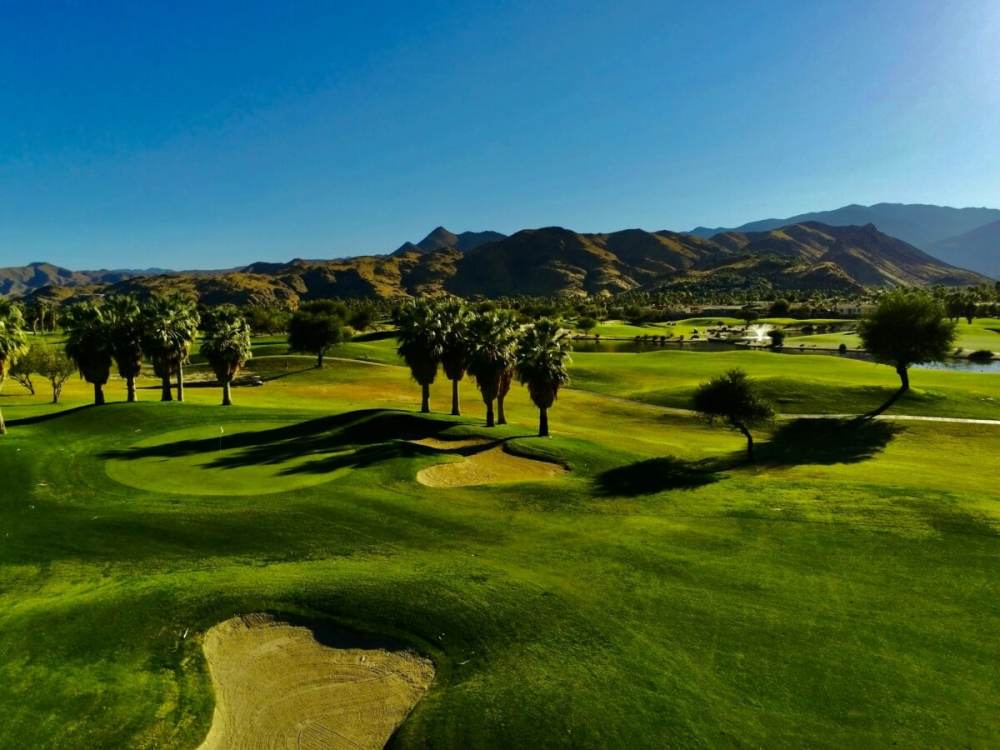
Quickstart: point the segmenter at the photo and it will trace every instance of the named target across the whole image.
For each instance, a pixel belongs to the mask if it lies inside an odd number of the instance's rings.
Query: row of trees
[[[201,316],[192,301],[182,296],[154,297],[144,302],[131,295],[118,295],[99,301],[90,301],[70,306],[63,311],[60,323],[66,335],[64,354],[39,345],[29,348],[25,334],[25,318],[19,306],[0,300],[0,386],[13,366],[13,375],[33,392],[32,373],[41,374],[51,382],[54,402],[58,400],[63,385],[74,369],[94,388],[94,405],[105,404],[104,390],[114,366],[125,383],[128,403],[136,401],[136,382],[147,360],[161,381],[161,401],[172,401],[175,384],[177,400],[184,401],[184,369],[200,326],[203,331],[201,351],[212,368],[222,388],[222,405],[231,405],[231,384],[251,356],[251,328],[235,307],[226,305],[215,308]]]
[[[458,300],[439,302],[419,300],[401,306],[396,312],[395,321],[398,328],[398,352],[409,368],[413,378],[422,387],[421,412],[430,412],[430,388],[442,368],[451,383],[451,414],[460,415],[459,382],[468,374],[474,379],[486,409],[486,425],[505,424],[504,401],[515,378],[528,388],[530,397],[539,411],[539,436],[549,436],[548,411],[556,400],[560,387],[569,381],[568,368],[571,347],[568,332],[551,320],[543,319],[527,327],[522,326],[511,311],[503,309],[473,310]]]

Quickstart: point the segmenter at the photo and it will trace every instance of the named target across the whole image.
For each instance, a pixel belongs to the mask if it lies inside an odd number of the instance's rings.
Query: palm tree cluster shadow
[[[454,421],[422,417],[410,413],[381,410],[360,410],[275,428],[234,433],[223,438],[223,452],[204,466],[208,469],[233,469],[256,465],[280,465],[305,456],[315,456],[315,460],[289,466],[279,473],[283,475],[330,472],[343,467],[361,468],[390,459],[437,453],[434,449],[410,441],[438,437],[445,431],[456,426]],[[219,453],[220,437],[214,436],[205,439],[183,440],[155,445],[108,451],[100,456],[105,459],[134,460],[146,458],[175,458],[200,454]],[[482,451],[492,445],[473,446],[454,451],[462,453]]]
[[[655,494],[663,491],[679,489],[694,489],[719,481],[722,472],[733,464],[719,460],[688,461],[672,456],[645,460],[608,470],[595,477],[595,490],[599,496],[620,496],[630,497]]]
[[[782,424],[772,435],[769,441],[760,445],[756,463],[766,466],[788,466],[804,464],[818,464],[825,465],[861,462],[872,458],[883,450],[904,428],[894,423],[857,418],[847,419],[798,419]]]

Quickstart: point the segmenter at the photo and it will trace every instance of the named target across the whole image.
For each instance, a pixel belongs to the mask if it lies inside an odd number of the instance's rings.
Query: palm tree
[[[441,362],[446,375],[452,383],[452,415],[460,416],[459,391],[459,381],[464,377],[468,365],[469,347],[468,329],[473,315],[461,301],[455,300],[440,306],[439,313],[445,328],[443,350],[441,357]]]
[[[71,306],[64,315],[63,326],[67,334],[65,349],[67,355],[73,360],[84,379],[94,386],[94,405],[103,405],[105,401],[103,389],[109,378],[112,364],[112,345],[109,325],[100,307],[93,303],[88,302]]]
[[[245,364],[251,357],[251,331],[249,323],[234,311],[213,315],[201,346],[201,352],[207,359],[223,388],[222,406],[231,406],[231,383]]]
[[[176,374],[177,390],[177,400],[184,401],[183,365],[187,358],[196,334],[200,318],[194,304],[183,296],[175,295],[168,298],[154,298],[146,306],[144,318],[144,337],[143,346],[152,359],[155,371],[162,379],[162,401],[171,401],[170,376]]]
[[[15,360],[27,351],[27,338],[23,329],[24,323],[20,308],[16,305],[0,297],[0,389],[5,381],[7,372]],[[0,412],[0,434],[6,434],[6,427],[3,419],[2,412]]]
[[[500,380],[499,389],[497,395],[497,423],[501,425],[507,424],[505,416],[504,405],[505,399],[509,392],[512,383],[516,373],[513,361],[508,368],[502,373]]]
[[[543,319],[525,332],[517,351],[516,372],[519,382],[527,386],[530,397],[539,410],[539,437],[549,437],[548,410],[556,400],[559,388],[570,380],[566,366],[570,363],[569,353],[571,349],[568,331],[559,327],[556,322]]]
[[[489,428],[494,426],[494,410],[493,403],[498,397],[502,389],[504,377],[516,361],[516,348],[520,333],[519,327],[511,314],[505,310],[495,310],[481,313],[475,316],[469,326],[469,354],[468,371],[475,378],[486,407],[486,423]]]
[[[127,383],[127,401],[131,403],[136,401],[136,390],[135,381],[141,372],[142,365],[144,324],[142,310],[137,299],[130,295],[120,295],[111,297],[106,301],[103,312],[108,325],[111,339],[112,354],[117,366],[119,374]]]
[[[398,347],[397,351],[409,367],[414,380],[420,384],[422,389],[421,413],[429,413],[429,387],[434,382],[444,349],[445,329],[437,306],[427,300],[422,299],[405,304],[396,315]]]

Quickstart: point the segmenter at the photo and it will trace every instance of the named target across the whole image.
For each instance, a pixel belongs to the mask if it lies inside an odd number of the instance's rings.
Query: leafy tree
[[[231,406],[231,384],[242,368],[251,357],[251,330],[248,322],[233,309],[212,316],[211,323],[207,329],[201,347],[201,353],[205,356],[222,386],[223,392],[222,406]]]
[[[497,310],[478,314],[471,322],[469,328],[469,362],[468,371],[475,379],[487,409],[486,420],[487,427],[493,427],[495,423],[493,404],[501,392],[505,379],[515,365],[517,346],[520,335],[520,329],[512,314],[505,310]]]
[[[25,351],[27,347],[27,339],[23,329],[24,323],[23,316],[18,306],[0,297],[0,389],[2,387],[9,369],[12,365]],[[0,434],[6,434],[6,427],[0,410]]]
[[[584,315],[577,319],[577,328],[584,333],[588,333],[597,326],[598,322],[594,317]]]
[[[785,331],[778,328],[774,328],[768,332],[768,335],[771,340],[771,347],[775,349],[779,349],[783,347],[786,336]]]
[[[170,297],[155,297],[146,304],[143,317],[143,346],[153,362],[154,370],[162,382],[161,401],[172,401],[170,377],[176,374],[177,400],[184,401],[183,364],[186,362],[197,333],[200,317],[193,302],[182,295],[174,295]]]
[[[65,384],[76,370],[76,364],[65,353],[46,346],[39,357],[38,372],[48,379],[52,390],[52,404],[58,404]]]
[[[67,334],[65,349],[66,354],[76,365],[82,377],[94,387],[94,405],[102,405],[106,402],[103,389],[109,378],[112,364],[112,351],[111,332],[108,320],[104,316],[102,308],[91,302],[86,302],[69,307],[64,314],[62,325]]]
[[[343,304],[330,300],[317,300],[304,303],[293,315],[289,323],[289,347],[292,351],[312,353],[317,356],[317,368],[322,369],[324,364],[324,357],[330,347],[345,341],[348,335],[345,322],[346,310]]]
[[[44,347],[33,343],[28,345],[27,349],[12,365],[9,370],[10,376],[32,395],[36,393],[32,375],[41,372],[40,366],[44,355]]]
[[[778,299],[771,304],[768,312],[770,317],[788,317],[791,307],[790,302],[786,299]]]
[[[439,307],[428,300],[421,299],[401,305],[396,317],[398,347],[397,351],[409,367],[413,378],[421,387],[422,394],[421,405],[421,413],[430,412],[429,401],[429,389],[436,377],[438,367],[442,360],[446,340],[447,328]]]
[[[373,326],[376,318],[375,311],[373,307],[369,305],[364,305],[357,308],[351,312],[348,321],[351,328],[357,331],[364,331]]]
[[[530,397],[539,410],[539,437],[549,437],[548,410],[556,400],[559,388],[570,380],[567,368],[571,347],[567,332],[551,320],[542,320],[526,330],[517,348],[516,369],[518,381],[527,386]]]
[[[754,457],[754,441],[751,429],[772,420],[775,412],[771,404],[761,396],[755,384],[742,370],[734,369],[701,385],[696,389],[693,399],[694,409],[713,422],[722,421],[743,434],[747,441],[747,458],[752,461]]]
[[[456,416],[460,415],[459,393],[459,383],[467,371],[470,345],[469,340],[469,326],[473,316],[469,310],[462,302],[455,300],[444,304],[438,309],[444,329],[444,339],[442,348],[441,361],[445,373],[452,384],[452,415]]]
[[[882,405],[868,414],[869,418],[877,416],[893,405],[910,387],[908,370],[912,365],[944,359],[951,350],[956,334],[955,323],[946,317],[946,310],[940,303],[924,292],[898,290],[883,296],[876,307],[859,322],[858,331],[864,347],[877,362],[894,367],[901,381],[901,387]]]
[[[759,318],[759,312],[751,305],[744,305],[739,312],[739,317],[747,324],[748,324]]]
[[[141,374],[145,321],[138,299],[130,295],[116,295],[108,299],[104,305],[103,312],[108,323],[113,357],[117,365],[119,375],[127,382],[127,401],[131,403],[136,401],[136,391],[135,380]]]

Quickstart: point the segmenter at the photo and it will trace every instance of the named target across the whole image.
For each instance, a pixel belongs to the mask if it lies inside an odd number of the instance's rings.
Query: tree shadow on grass
[[[382,410],[361,410],[270,429],[241,432],[222,436],[222,448],[226,452],[205,465],[207,469],[233,469],[256,465],[279,465],[307,456],[315,456],[315,460],[290,466],[282,471],[282,475],[330,472],[343,467],[363,467],[394,458],[437,453],[432,449],[408,441],[440,436],[445,430],[457,426],[454,421],[420,416],[411,413]],[[219,453],[220,437],[214,436],[205,439],[183,440],[155,445],[108,451],[100,455],[103,459],[134,460],[148,458],[176,458],[195,455]]]
[[[783,424],[773,433],[769,441],[760,445],[757,450],[757,463],[761,465],[786,466],[805,464],[827,464],[856,463],[870,459],[882,451],[896,435],[905,429],[891,422],[859,419],[798,419]]]
[[[678,489],[693,489],[716,482],[721,478],[720,472],[730,465],[716,460],[708,460],[693,462],[670,456],[645,460],[612,469],[599,474],[595,479],[595,489],[600,496],[623,496],[630,497],[655,494],[664,491]]]

